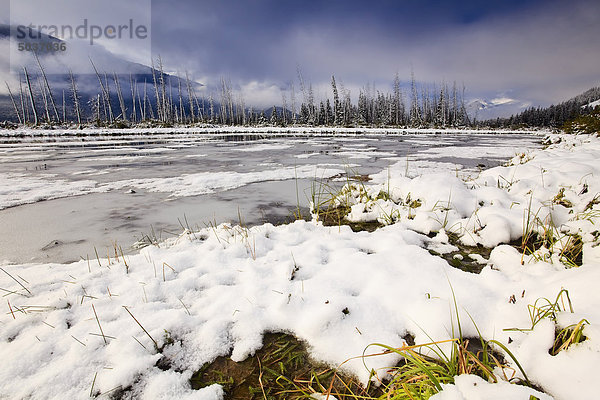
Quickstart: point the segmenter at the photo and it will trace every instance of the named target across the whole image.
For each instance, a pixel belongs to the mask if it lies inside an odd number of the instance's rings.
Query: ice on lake
[[[446,133],[392,135],[376,134],[323,136],[301,135],[281,137],[249,134],[232,136],[192,134],[157,134],[90,136],[54,135],[50,137],[25,136],[0,139],[0,262],[66,262],[88,257],[94,258],[96,249],[103,256],[116,243],[126,251],[138,239],[145,235],[154,235],[160,240],[186,229],[232,221],[253,225],[265,222],[283,222],[291,219],[298,208],[306,214],[313,182],[343,175],[373,175],[398,162],[405,162],[408,175],[449,169],[462,176],[476,174],[478,170],[499,165],[515,154],[539,146],[540,136],[524,134],[481,134]]]

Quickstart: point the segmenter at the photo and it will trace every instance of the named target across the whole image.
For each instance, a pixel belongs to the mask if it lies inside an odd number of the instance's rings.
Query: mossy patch
[[[480,245],[476,246],[468,246],[463,244],[459,239],[458,235],[448,233],[449,243],[458,248],[458,250],[442,254],[441,254],[429,249],[430,254],[441,257],[447,261],[450,266],[468,272],[479,274],[486,265],[478,261],[479,257],[472,257],[472,255],[477,255],[487,260],[489,257],[492,249]],[[437,233],[433,233],[429,236],[433,236]]]
[[[228,399],[309,399],[312,393],[322,393],[326,391],[334,380],[333,388],[331,393],[338,398],[354,398],[350,396],[364,396],[377,397],[383,394],[379,388],[363,388],[353,377],[336,374],[334,369],[329,366],[312,360],[307,353],[306,345],[291,335],[283,333],[267,333],[263,340],[264,345],[256,354],[241,362],[234,362],[228,357],[219,357],[213,362],[203,365],[201,369],[194,373],[190,381],[192,388],[199,389],[214,384],[222,385]]]
[[[337,207],[319,211],[319,219],[323,224],[325,226],[336,226],[347,225],[355,232],[365,231],[372,232],[384,225],[377,221],[360,221],[356,222],[350,221],[345,217],[350,213],[350,207],[342,206]]]

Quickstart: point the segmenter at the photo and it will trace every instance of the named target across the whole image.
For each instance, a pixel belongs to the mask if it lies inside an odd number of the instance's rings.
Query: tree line
[[[299,68],[297,79],[298,91],[294,81],[281,93],[281,104],[265,109],[258,109],[245,103],[243,93],[234,89],[229,79],[221,78],[214,91],[204,96],[198,96],[197,84],[191,81],[187,73],[184,78],[165,73],[161,57],[151,63],[150,74],[126,76],[99,71],[91,58],[90,62],[97,82],[97,93],[82,93],[78,88],[78,77],[69,71],[66,85],[57,91],[53,89],[40,59],[35,55],[37,70],[33,73],[24,66],[19,76],[19,87],[15,89],[6,84],[14,113],[14,120],[23,125],[35,125],[88,124],[123,127],[147,123],[167,126],[176,124],[265,125],[282,126],[293,125],[350,127],[355,126],[394,127],[458,127],[472,125],[465,107],[465,88],[454,83],[418,84],[412,72],[409,89],[404,89],[398,73],[394,78],[390,91],[381,91],[370,85],[363,86],[356,97],[332,74],[330,82],[331,94],[319,99],[315,98],[312,84],[306,81]]]

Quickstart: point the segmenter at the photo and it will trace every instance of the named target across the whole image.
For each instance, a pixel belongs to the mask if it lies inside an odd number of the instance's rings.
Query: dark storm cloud
[[[357,88],[369,82],[388,85],[397,70],[404,79],[409,79],[411,67],[422,81],[456,80],[465,84],[471,93],[490,96],[502,94],[541,103],[556,102],[599,83],[596,65],[600,65],[599,26],[596,21],[600,6],[596,1],[466,1],[443,2],[421,1],[279,1],[215,2],[181,1],[176,3],[154,0],[153,5],[153,52],[160,53],[171,70],[188,70],[210,85],[222,76],[228,77],[235,85],[268,88],[283,87],[296,77],[296,67],[300,66],[305,77],[317,87],[325,87],[333,72],[350,88]]]
[[[230,1],[212,2],[182,1],[175,3],[158,0],[153,2],[153,37],[155,51],[200,69],[209,74],[230,74],[243,79],[281,79],[295,73],[295,65],[300,64],[310,72],[329,74],[334,71],[320,71],[320,66],[328,67],[327,52],[312,52],[311,48],[329,48],[334,55],[339,47],[348,52],[346,57],[339,59],[338,73],[342,73],[348,58],[363,56],[352,49],[368,54],[380,50],[401,55],[404,48],[449,26],[466,25],[493,15],[534,5],[540,1],[437,2],[419,1],[384,1],[376,2],[354,1],[262,1],[236,2]]]
[[[403,80],[409,80],[412,68],[418,80],[425,82],[455,81],[465,84],[469,97],[510,97],[542,105],[563,100],[600,83],[597,67],[600,63],[600,25],[598,19],[600,4],[597,0],[510,0],[464,1],[390,0],[386,1],[342,0],[317,1],[259,0],[238,1],[152,0],[152,49],[154,57],[161,55],[168,72],[188,72],[197,80],[213,88],[222,76],[232,82],[233,86],[243,91],[246,101],[269,105],[281,102],[281,92],[294,80],[298,91],[297,70],[299,66],[307,81],[312,83],[317,97],[330,95],[328,86],[332,73],[355,97],[360,87],[369,83],[387,91],[396,71]],[[136,61],[133,56],[139,49],[132,48],[114,49],[107,50]],[[106,6],[106,17],[111,18],[111,7]],[[7,5],[7,0],[0,0],[0,5]]]

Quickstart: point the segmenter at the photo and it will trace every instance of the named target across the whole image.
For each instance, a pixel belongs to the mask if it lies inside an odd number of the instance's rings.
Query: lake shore
[[[147,246],[137,254],[124,255],[116,249],[110,258],[93,257],[70,264],[2,265],[0,284],[8,299],[1,321],[0,356],[9,361],[0,372],[1,392],[13,398],[44,398],[97,396],[119,390],[136,398],[221,399],[225,393],[217,384],[194,391],[189,380],[194,372],[221,355],[241,362],[262,347],[263,335],[268,332],[287,332],[307,343],[311,357],[334,366],[361,354],[373,342],[401,348],[410,336],[415,343],[440,342],[440,350],[450,352],[451,345],[442,341],[456,338],[458,316],[462,336],[500,342],[516,357],[523,371],[505,353],[505,358],[517,378],[530,380],[539,390],[506,383],[500,371],[495,371],[500,384],[465,375],[446,385],[433,399],[456,399],[492,393],[500,399],[530,394],[540,399],[594,399],[595,367],[600,361],[600,300],[593,287],[600,278],[600,180],[600,139],[594,135],[551,135],[546,149],[523,152],[507,164],[482,171],[476,178],[464,180],[449,171],[410,175],[400,162],[373,177],[373,182],[346,188],[349,220],[380,221],[384,226],[372,232],[353,232],[347,225],[325,226],[316,219],[276,226],[267,224],[252,227],[222,223]],[[489,259],[474,257],[483,267],[479,275],[452,267],[440,254],[455,250],[457,240],[466,245],[492,248]],[[381,380],[400,359],[400,354],[394,353],[350,361],[342,369],[367,383],[373,370]],[[583,321],[583,340],[551,355],[557,332]],[[560,306],[552,316],[531,314],[531,306],[546,298]],[[167,358],[169,368],[161,368],[160,360]],[[575,243],[580,251],[569,252]]]

